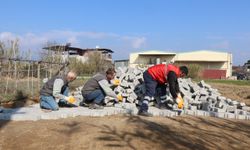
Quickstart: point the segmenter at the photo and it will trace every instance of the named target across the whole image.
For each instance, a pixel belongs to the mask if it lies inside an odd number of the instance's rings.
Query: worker
[[[178,105],[178,108],[182,109],[183,107],[183,103],[184,103],[180,93],[179,86],[177,78],[181,77],[185,77],[188,73],[188,68],[185,66],[178,67],[171,64],[166,65],[164,64],[161,64],[150,67],[143,73],[144,82],[145,82],[146,91],[144,99],[141,105],[139,110],[138,115],[147,116],[152,116],[152,114],[148,113],[148,103],[153,100],[156,92],[156,88],[160,88],[160,97],[161,101],[165,100],[166,98],[166,89],[167,85],[165,84],[168,83],[169,85],[169,90],[173,98]]]
[[[112,81],[115,77],[115,69],[111,68],[110,68],[106,70],[106,75],[104,74],[98,73],[88,80],[84,85],[82,89],[82,94],[84,98],[86,103],[89,103],[89,108],[92,109],[103,109],[103,103],[105,96],[109,96],[115,99],[116,102],[121,101],[123,99],[121,95],[116,95],[116,94],[111,88],[111,86],[114,84],[111,84],[111,79]],[[118,83],[117,81],[116,79],[116,83]]]
[[[69,89],[68,84],[74,80],[76,79],[76,72],[72,70],[73,71],[70,71],[65,75],[60,76],[60,75],[54,77],[47,81],[44,85],[40,91],[40,107],[43,109],[50,110],[54,111],[59,109],[59,107],[69,106],[73,106],[70,104],[75,101],[74,97],[70,96],[68,96]],[[56,102],[59,101],[58,103]]]

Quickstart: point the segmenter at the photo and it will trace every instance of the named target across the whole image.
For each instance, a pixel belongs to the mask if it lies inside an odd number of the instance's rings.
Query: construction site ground
[[[0,150],[16,149],[20,150],[37,149],[51,149],[55,150],[70,149],[116,149],[144,149],[227,149],[225,150],[234,149],[250,149],[250,120],[223,119],[210,117],[203,117],[189,116],[185,115],[172,118],[164,117],[150,117],[128,116],[116,115],[118,116],[94,117],[81,117],[53,120],[25,121],[0,121]],[[213,88],[217,88],[223,96],[244,102],[248,105],[250,105],[250,86],[241,86],[218,83],[209,83]]]

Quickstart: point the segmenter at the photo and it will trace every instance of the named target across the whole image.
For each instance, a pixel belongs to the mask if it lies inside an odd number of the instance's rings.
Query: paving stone
[[[206,111],[210,111],[211,105],[209,102],[205,102],[203,103],[202,104],[202,110]]]
[[[238,105],[240,103],[234,100],[230,102],[233,104],[231,105]]]
[[[234,113],[226,113],[225,116],[226,118],[231,119],[236,119],[236,117]]]
[[[189,108],[190,110],[195,111],[197,110],[197,106],[192,106],[192,104]]]
[[[249,111],[250,113],[250,107],[248,106],[244,106],[243,105],[242,110],[247,111]]]
[[[227,112],[231,112],[231,113],[235,111],[237,108],[234,106],[227,106],[226,109]]]
[[[226,109],[214,108],[214,111],[220,113],[225,113],[226,111]]]
[[[199,101],[203,102],[202,103],[207,101],[208,97],[209,96],[200,96]]]
[[[247,116],[245,115],[238,115],[237,114],[236,119],[244,120],[247,119]]]
[[[215,115],[215,117],[221,118],[225,118],[226,116],[227,115],[223,112],[217,112]]]
[[[195,111],[191,110],[185,110],[185,112],[184,110],[185,114],[190,115],[195,115]]]
[[[246,106],[247,105],[243,102],[241,102],[240,105],[242,107]]]
[[[240,111],[239,109],[238,114],[243,115],[247,115],[247,111],[241,110]]]

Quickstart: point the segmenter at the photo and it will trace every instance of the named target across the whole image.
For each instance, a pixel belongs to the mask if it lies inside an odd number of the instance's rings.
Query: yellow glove
[[[75,103],[76,99],[72,96],[69,96],[67,101],[72,104],[73,103]]]
[[[117,97],[118,101],[121,102],[123,101],[123,98],[121,94],[118,94]]]
[[[183,109],[184,105],[184,101],[181,96],[178,95],[178,97],[176,99],[177,104],[179,109]]]
[[[117,86],[120,85],[120,80],[118,79],[114,79],[113,84]]]

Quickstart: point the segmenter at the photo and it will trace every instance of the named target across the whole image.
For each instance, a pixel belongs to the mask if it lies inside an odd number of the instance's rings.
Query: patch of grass
[[[15,94],[1,94],[0,104],[1,103],[3,103],[11,101],[15,99]]]
[[[1,103],[6,103],[12,101],[25,101],[28,97],[28,95],[23,92],[24,91],[19,90],[15,93],[1,94],[0,104]]]
[[[250,80],[219,80],[213,79],[215,80],[210,79],[208,80],[204,80],[205,82],[209,84],[210,83],[220,83],[234,85],[239,85],[250,86]]]

